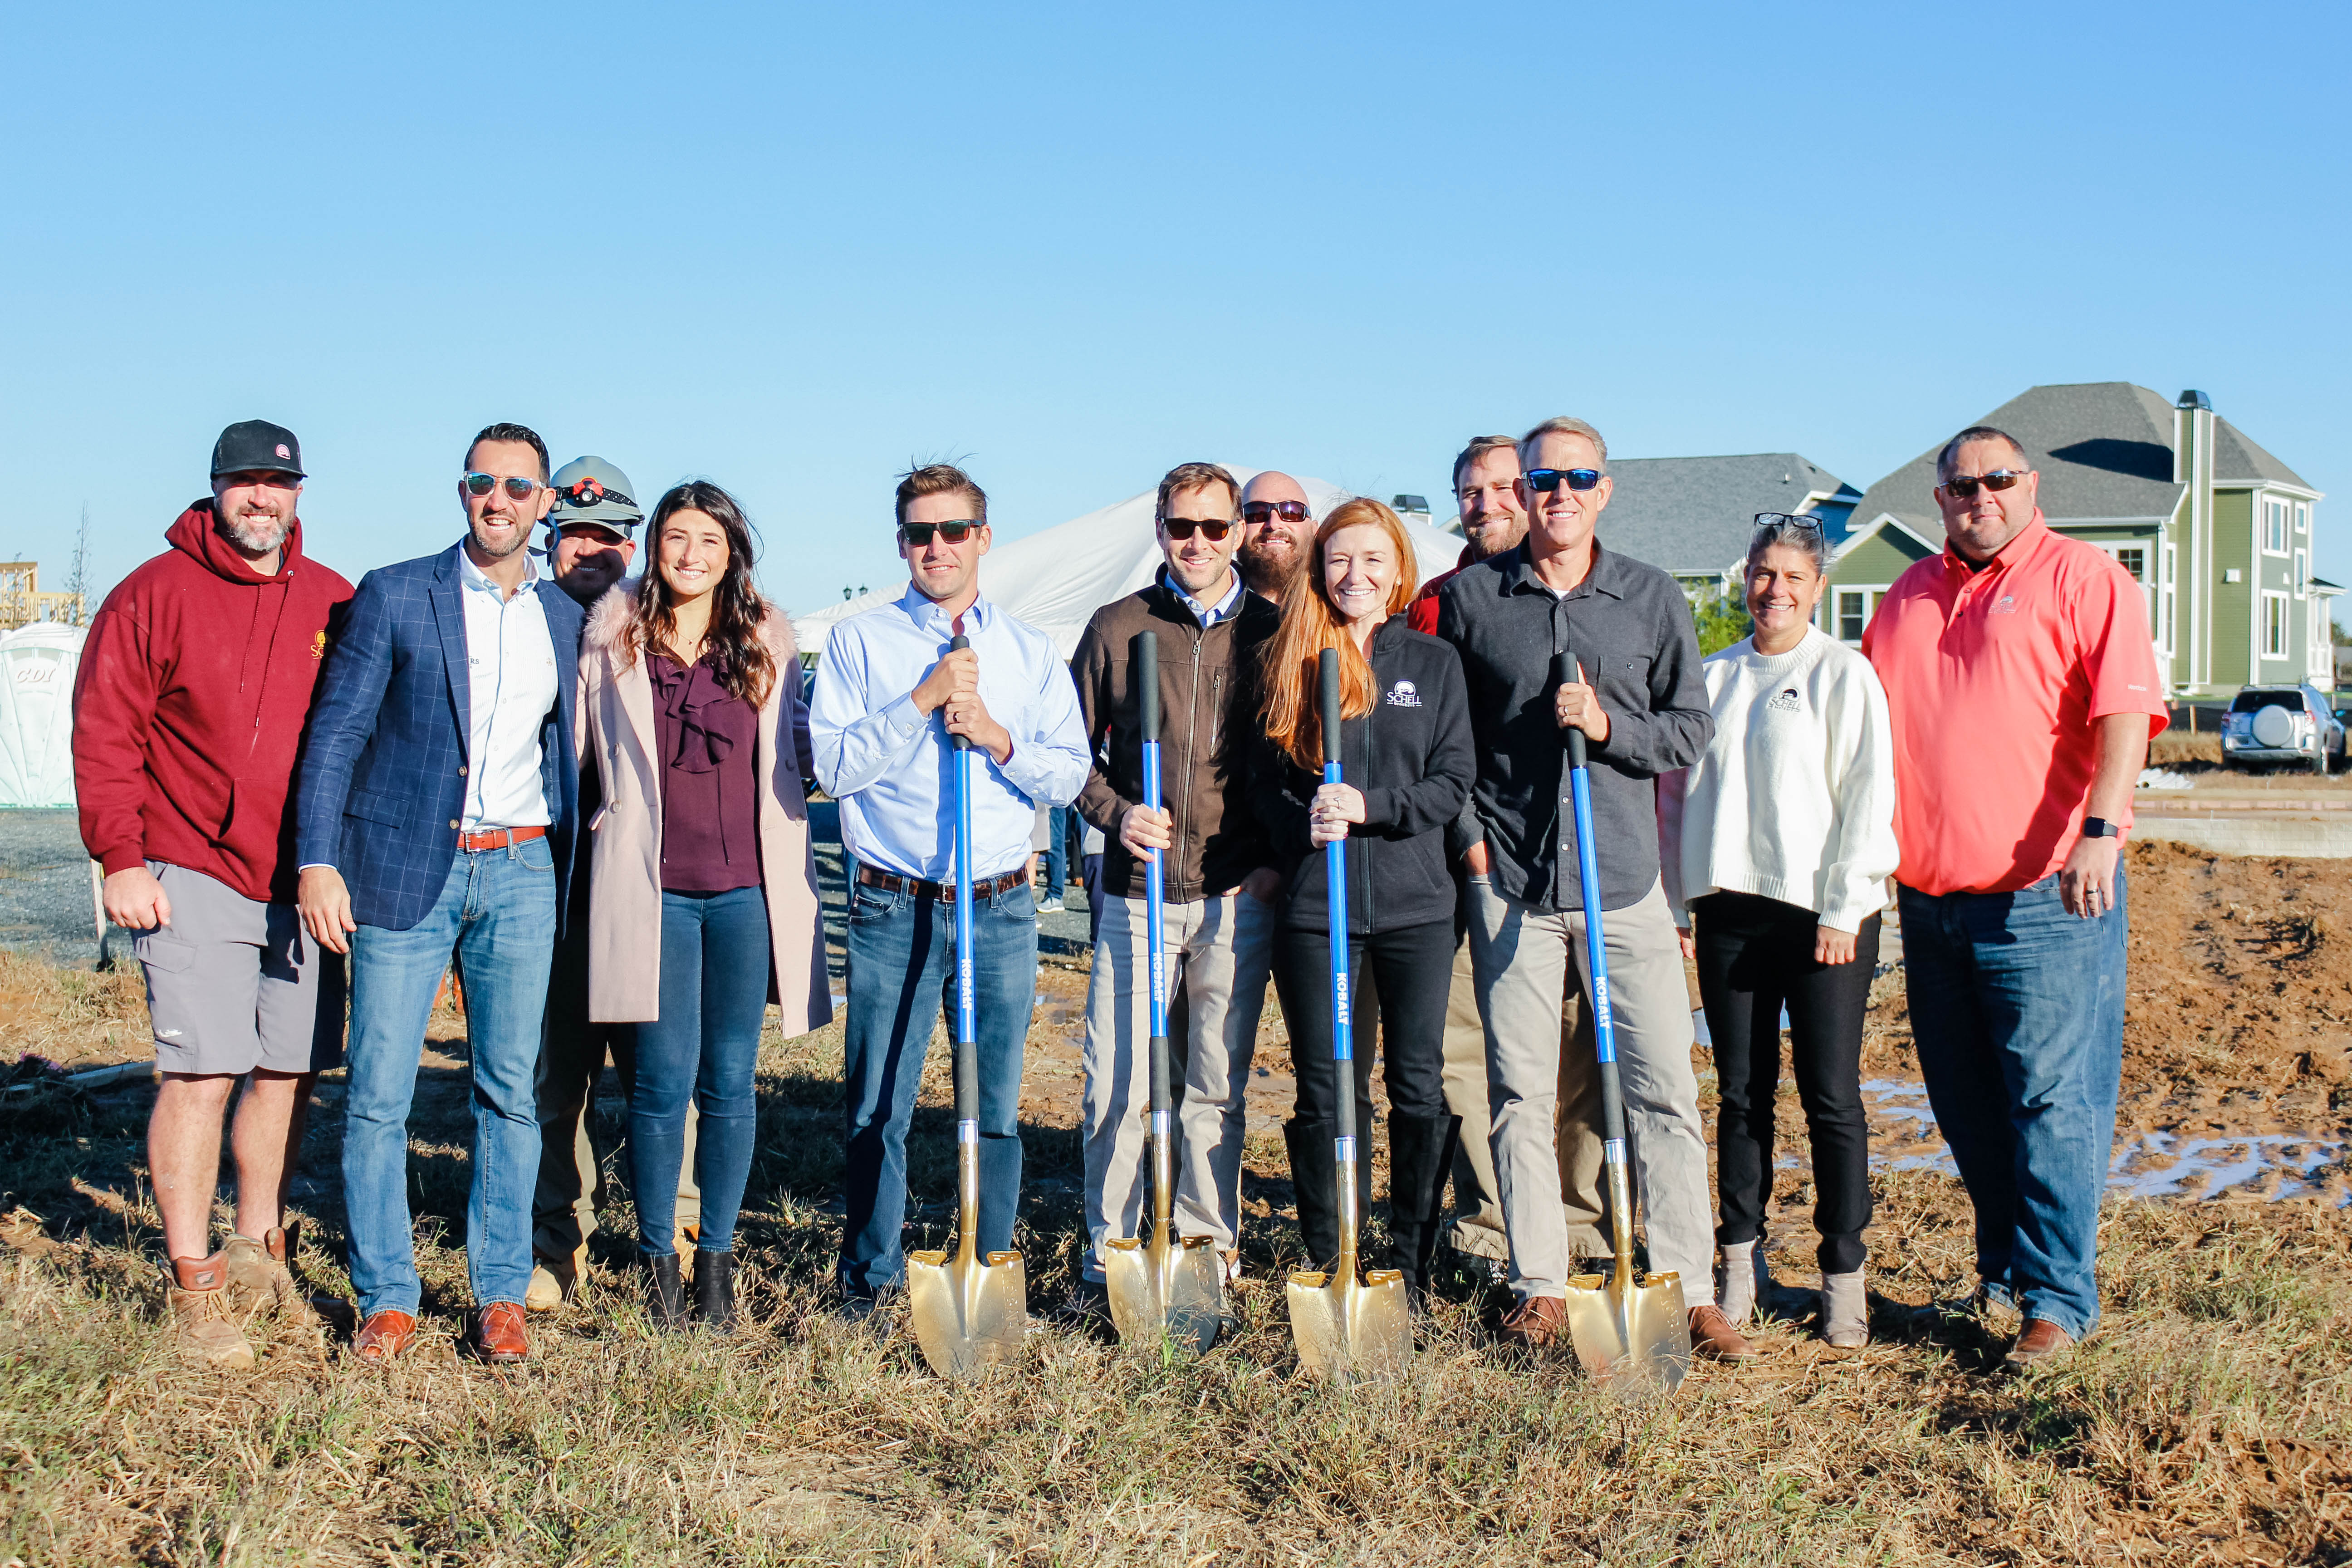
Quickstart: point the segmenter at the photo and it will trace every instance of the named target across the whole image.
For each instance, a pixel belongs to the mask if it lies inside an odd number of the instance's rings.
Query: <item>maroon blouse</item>
[[[648,658],[662,775],[662,887],[666,891],[713,893],[761,885],[755,764],[758,716],[752,706],[729,692],[719,678],[714,649],[689,670],[664,653],[651,653]]]

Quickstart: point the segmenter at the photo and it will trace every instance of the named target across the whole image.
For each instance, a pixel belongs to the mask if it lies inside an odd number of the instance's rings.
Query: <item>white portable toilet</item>
[[[71,748],[72,691],[87,627],[38,623],[0,635],[0,807],[69,807],[76,804]]]

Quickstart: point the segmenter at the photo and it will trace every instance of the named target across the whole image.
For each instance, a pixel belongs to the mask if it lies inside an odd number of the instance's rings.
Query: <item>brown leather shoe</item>
[[[1689,1329],[1694,1352],[1712,1360],[1736,1364],[1752,1362],[1759,1357],[1760,1352],[1733,1327],[1720,1308],[1711,1303],[1690,1310]]]
[[[484,1361],[495,1363],[511,1363],[525,1361],[529,1352],[524,1308],[516,1302],[494,1302],[479,1313],[474,1341],[477,1352]]]
[[[226,1286],[227,1267],[222,1253],[205,1258],[173,1258],[171,1286],[166,1289],[175,1348],[182,1358],[215,1370],[249,1371],[257,1363],[250,1345],[236,1321]]]
[[[1505,1342],[1534,1353],[1547,1349],[1557,1342],[1564,1331],[1566,1316],[1563,1300],[1547,1296],[1536,1296],[1528,1299],[1503,1318],[1499,1331]]]
[[[358,1360],[373,1363],[387,1363],[401,1353],[416,1337],[416,1320],[413,1314],[394,1310],[383,1310],[369,1315],[352,1341],[352,1353]]]
[[[2050,1364],[2061,1359],[2074,1348],[2075,1342],[2063,1329],[2044,1319],[2027,1319],[2022,1331],[2005,1357],[2005,1363],[2012,1370],[2021,1371]]]

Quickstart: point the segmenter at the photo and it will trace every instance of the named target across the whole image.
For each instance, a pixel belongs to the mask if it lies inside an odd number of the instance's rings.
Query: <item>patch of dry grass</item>
[[[534,1360],[516,1373],[461,1362],[463,1097],[449,1094],[415,1170],[428,1335],[404,1364],[371,1373],[275,1329],[260,1372],[234,1377],[185,1371],[163,1350],[153,1214],[134,1177],[142,1094],[89,1100],[72,1124],[0,1119],[0,1181],[69,1245],[0,1266],[0,1553],[33,1563],[2332,1563],[2352,1558],[2352,1318],[2343,1300],[2352,1215],[2311,1205],[2109,1207],[2104,1222],[2106,1330],[2065,1368],[2023,1381],[1997,1376],[1998,1327],[1943,1308],[1970,1283],[1969,1209],[1956,1183],[1919,1172],[1883,1176],[1872,1252],[1878,1342],[1854,1357],[1826,1352],[1801,1324],[1809,1293],[1780,1291],[1761,1363],[1735,1372],[1703,1366],[1671,1404],[1629,1409],[1592,1392],[1564,1358],[1529,1365],[1496,1350],[1486,1331],[1495,1303],[1456,1277],[1407,1378],[1340,1391],[1302,1378],[1290,1351],[1276,1263],[1297,1246],[1286,1220],[1255,1221],[1234,1332],[1204,1359],[1172,1363],[1113,1342],[1098,1322],[1054,1317],[1014,1367],[974,1388],[931,1379],[904,1331],[852,1329],[829,1315],[839,1159],[838,1027],[764,1052],[761,1149],[745,1228],[747,1322],[726,1339],[653,1334],[627,1289],[623,1209],[580,1302],[534,1324]],[[1030,1133],[1032,1310],[1050,1314],[1067,1294],[1077,1250],[1076,1142],[1065,1129]],[[943,1225],[950,1186],[939,1055],[912,1143],[918,1224]],[[320,1191],[303,1273],[323,1293],[347,1296],[331,1192]],[[309,1168],[334,1170],[332,1117],[320,1117]]]
[[[2147,764],[2158,767],[2176,767],[2188,763],[2203,763],[2219,766],[2222,761],[2219,733],[2210,730],[2192,734],[2184,727],[2171,727],[2151,739]]]
[[[136,1056],[151,1048],[143,982],[135,963],[100,973],[62,968],[33,955],[0,947],[0,1063],[12,1062],[29,1051],[69,1068]]]

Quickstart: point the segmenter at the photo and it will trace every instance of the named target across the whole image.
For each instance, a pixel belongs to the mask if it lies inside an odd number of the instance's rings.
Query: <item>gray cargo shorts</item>
[[[343,957],[321,949],[301,928],[295,904],[250,900],[215,879],[191,869],[150,860],[147,867],[159,879],[171,905],[171,924],[136,934],[132,945],[144,972],[159,1070],[171,1074],[244,1076],[257,1068],[297,1075],[331,1069],[342,1059],[346,992]]]

